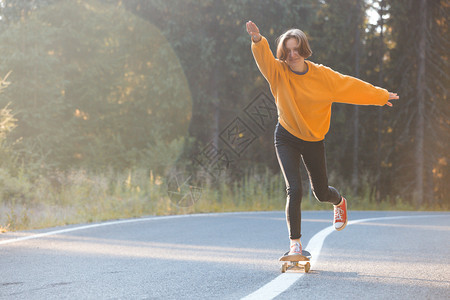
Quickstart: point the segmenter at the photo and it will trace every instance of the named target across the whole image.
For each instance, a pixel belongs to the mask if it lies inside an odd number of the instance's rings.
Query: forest
[[[448,26],[450,3],[444,0],[178,0],[1,0],[0,9],[0,231],[16,230],[149,215],[220,211],[284,209],[285,189],[273,146],[273,131],[277,122],[276,107],[268,84],[257,68],[250,49],[251,41],[245,29],[246,20],[254,20],[274,52],[276,38],[289,28],[299,28],[307,34],[313,53],[310,60],[400,94],[393,107],[363,106],[333,103],[330,131],[325,138],[329,183],[345,193],[353,209],[448,210],[450,202],[450,106],[448,102],[449,76],[448,52],[450,48]],[[303,169],[304,209],[327,209],[311,197],[307,174]]]

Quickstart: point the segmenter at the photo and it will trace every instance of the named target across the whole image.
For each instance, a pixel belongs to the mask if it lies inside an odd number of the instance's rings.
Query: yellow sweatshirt
[[[293,135],[305,141],[319,141],[324,139],[330,127],[331,107],[333,102],[337,102],[362,105],[385,105],[389,97],[388,91],[350,76],[343,75],[325,66],[305,60],[309,70],[303,75],[297,74],[290,70],[287,64],[275,58],[272,53],[266,39],[264,37],[257,43],[252,42],[252,51],[259,69],[270,85],[271,91],[275,99],[278,111],[278,119],[280,124]]]

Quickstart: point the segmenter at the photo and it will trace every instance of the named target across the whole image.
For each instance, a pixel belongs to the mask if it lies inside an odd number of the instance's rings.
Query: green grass
[[[272,175],[268,170],[262,174],[248,174],[238,182],[231,182],[229,178],[220,178],[215,182],[206,182],[199,188],[180,189],[179,199],[168,193],[168,183],[166,178],[154,176],[152,172],[141,170],[130,171],[124,174],[107,173],[98,175],[82,171],[74,171],[66,173],[56,172],[49,176],[42,176],[32,179],[20,172],[14,178],[0,169],[0,186],[3,190],[0,194],[0,232],[34,229],[82,223],[96,222],[114,219],[132,218],[151,215],[167,215],[214,212],[285,210],[285,189],[282,175]],[[368,196],[353,196],[349,193],[344,193],[349,200],[349,210],[416,210],[412,205],[400,199],[380,202],[371,201]],[[305,194],[302,204],[302,210],[331,210],[331,205],[318,202],[309,192]],[[436,207],[423,207],[419,210],[448,210],[448,208]],[[180,199],[187,199],[187,201],[177,201]]]

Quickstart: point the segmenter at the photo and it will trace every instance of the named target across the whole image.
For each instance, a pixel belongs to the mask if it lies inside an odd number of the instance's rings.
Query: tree
[[[392,29],[395,46],[391,52],[392,61],[396,62],[392,66],[391,80],[397,85],[402,96],[402,110],[399,111],[397,156],[398,171],[396,178],[397,193],[413,200],[417,206],[434,203],[437,191],[442,200],[448,201],[448,194],[443,196],[440,192],[442,186],[439,182],[448,181],[449,133],[448,128],[449,109],[446,103],[449,83],[448,66],[448,54],[449,42],[446,38],[448,32],[447,23],[449,6],[443,1],[417,1],[389,1],[390,13],[396,18],[390,18],[388,24]]]
[[[162,169],[176,156],[190,120],[191,98],[184,73],[170,44],[160,33],[158,29],[116,5],[105,5],[92,1],[65,1],[38,10],[9,28],[0,37],[1,67],[14,70],[14,83],[4,95],[4,101],[11,102],[11,106],[17,114],[18,126],[11,138],[24,138],[19,150],[50,166],[65,168],[82,166],[95,169],[111,166],[120,169],[144,164],[150,168]]]
[[[375,149],[375,154],[371,152],[372,157],[364,160],[374,162],[371,164],[366,164],[364,168],[370,168],[373,170],[369,182],[371,189],[371,194],[378,203],[389,194],[390,186],[390,172],[387,161],[392,153],[392,142],[389,138],[390,133],[392,133],[392,124],[391,119],[384,117],[390,113],[390,110],[380,106],[374,113],[373,118],[374,122],[369,124],[366,130],[369,135],[378,137],[375,139],[368,139],[364,141],[366,145],[370,145],[370,148]],[[368,52],[365,69],[368,70],[367,75],[370,81],[374,82],[379,86],[384,86],[396,91],[396,87],[390,85],[386,80],[385,67],[389,62],[389,56],[387,56],[387,50],[386,46],[390,40],[389,32],[386,31],[386,19],[387,9],[385,0],[374,0],[369,4],[378,14],[378,21],[376,25],[368,24],[367,28],[366,39]]]
[[[10,165],[12,160],[11,149],[10,145],[5,142],[7,137],[13,129],[17,126],[16,123],[17,121],[14,116],[8,104],[4,108],[0,109],[0,168]],[[7,81],[7,79],[11,72],[9,72],[2,78],[0,78],[0,93],[2,93],[6,87],[11,83]]]
[[[221,0],[189,1],[174,0],[168,1],[149,1],[136,0],[125,2],[128,8],[160,28],[163,33],[170,39],[188,77],[189,84],[193,95],[193,117],[189,129],[190,136],[195,138],[195,142],[187,151],[186,158],[198,154],[209,142],[218,145],[219,135],[233,119],[241,114],[244,108],[252,99],[255,90],[261,89],[270,94],[267,84],[256,67],[250,51],[250,41],[245,31],[245,22],[250,19],[255,21],[263,34],[273,46],[276,37],[291,27],[300,27],[307,31],[318,5],[316,1],[286,1],[282,3],[270,1],[225,1]],[[234,159],[234,163],[241,172],[247,166],[268,162],[277,163],[273,154],[272,128],[264,132],[264,139],[257,140],[259,147],[253,147],[243,155]]]
[[[1,109],[0,112],[0,145],[1,147],[6,137],[16,126],[15,122],[17,121],[14,117],[11,111],[12,110],[8,108],[9,105]],[[10,74],[10,72],[7,74],[2,78],[0,78],[0,93],[11,83],[7,81],[7,79]]]
[[[0,23],[4,28],[12,24],[15,24],[28,17],[29,17],[32,12],[57,2],[57,0],[0,0],[0,11],[1,19]]]

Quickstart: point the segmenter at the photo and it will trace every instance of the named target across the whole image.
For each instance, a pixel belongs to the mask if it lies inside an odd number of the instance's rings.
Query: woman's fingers
[[[389,92],[389,100],[395,100],[399,99],[399,97],[397,93],[395,93]]]
[[[252,21],[248,21],[246,24],[247,28],[247,32],[250,34],[256,34],[254,33],[258,34],[259,32],[259,30],[257,26]]]

